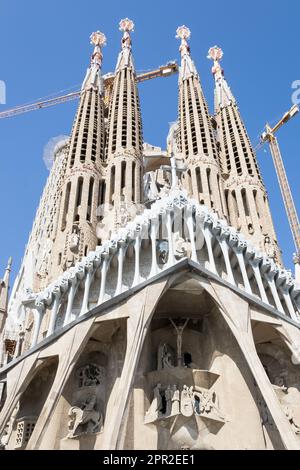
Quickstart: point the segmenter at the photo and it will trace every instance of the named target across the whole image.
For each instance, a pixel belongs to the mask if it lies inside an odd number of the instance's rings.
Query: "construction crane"
[[[53,98],[47,100],[34,102],[33,103],[19,106],[0,112],[0,119],[6,118],[32,111],[45,108],[77,99],[81,96],[82,90],[81,90]],[[161,66],[156,69],[148,71],[143,73],[137,74],[136,79],[137,82],[142,82],[153,78],[166,77],[178,72],[178,66],[176,62],[169,62],[165,65]],[[105,89],[104,101],[106,106],[108,106],[113,86],[114,78],[114,74],[108,74],[103,77],[104,81]]]
[[[290,110],[283,115],[283,116],[273,128],[268,124],[266,124],[265,129],[260,139],[262,144],[268,142],[269,144],[281,192],[289,222],[296,250],[294,257],[295,269],[295,276],[297,281],[300,282],[300,228],[298,216],[287,177],[284,165],[275,133],[287,122],[299,112],[299,108],[297,105],[293,105]]]

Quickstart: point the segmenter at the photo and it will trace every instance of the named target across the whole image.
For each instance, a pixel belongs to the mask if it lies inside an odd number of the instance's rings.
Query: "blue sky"
[[[300,78],[299,37],[300,0],[290,0],[284,3],[270,0],[245,2],[234,0],[190,0],[183,2],[178,0],[126,1],[90,1],[52,0],[48,3],[37,0],[1,0],[0,50],[0,79],[5,81],[7,89],[7,105],[0,105],[0,110],[28,102],[78,85],[82,82],[91,52],[88,36],[98,28],[106,34],[108,43],[104,51],[103,72],[113,71],[120,46],[121,34],[118,30],[119,19],[128,16],[134,20],[133,49],[137,71],[150,69],[179,57],[175,32],[178,25],[185,24],[192,30],[191,48],[211,111],[213,107],[213,79],[210,72],[211,64],[206,58],[209,47],[217,44],[224,49],[223,65],[227,79],[237,99],[252,142],[256,144],[266,121],[273,123],[291,106],[292,82]],[[63,134],[69,134],[76,109],[76,101],[44,109],[0,121],[0,191],[1,213],[0,248],[0,276],[10,255],[14,258],[13,273],[14,277],[23,254],[40,196],[48,174],[42,157],[44,147],[51,138]],[[140,84],[140,92],[145,141],[164,147],[169,125],[177,117],[177,76],[153,80]],[[292,268],[291,258],[294,248],[269,150],[258,152],[258,159],[269,196],[275,224],[286,267]],[[300,115],[281,129],[278,136],[296,206],[300,197],[299,180]]]

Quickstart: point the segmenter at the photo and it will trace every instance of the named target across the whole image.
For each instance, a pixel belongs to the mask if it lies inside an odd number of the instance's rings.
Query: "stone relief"
[[[157,243],[158,259],[159,264],[163,264],[164,265],[167,263],[168,259],[169,248],[168,247],[168,241],[164,240],[162,240]]]
[[[103,417],[101,412],[97,410],[96,396],[94,395],[87,398],[81,405],[77,406],[72,406],[67,414],[71,418],[68,424],[69,432],[67,436],[69,438],[77,437],[82,434],[88,434],[98,432],[102,430],[103,426]]]
[[[20,408],[20,403],[18,402],[12,413],[10,418],[6,425],[2,435],[0,439],[0,448],[5,449],[8,444],[14,428],[16,420],[16,418]]]
[[[188,242],[181,237],[180,236],[177,231],[174,235],[174,250],[175,258],[179,260],[185,257],[191,257],[191,247],[190,242]]]
[[[214,391],[206,390],[194,385],[188,386],[184,384],[181,390],[176,384],[164,386],[159,382],[153,390],[153,399],[149,408],[145,416],[145,424],[152,423],[159,420],[169,418],[173,416],[182,415],[186,417],[198,416],[210,418],[216,421],[224,422],[225,420],[220,410],[216,393]]]
[[[77,228],[73,228],[73,232],[70,236],[69,247],[71,252],[77,252],[79,247],[79,235],[78,230]]]
[[[300,434],[300,393],[297,387],[288,387],[288,388],[283,385],[279,386],[274,386],[276,393],[278,397],[283,410],[286,416],[289,421],[294,432],[298,435]]]
[[[159,346],[158,351],[157,369],[159,370],[167,368],[171,368],[175,367],[174,360],[174,352],[173,350],[168,344],[164,343]]]
[[[40,277],[44,277],[48,274],[51,260],[51,254],[52,250],[53,242],[51,239],[48,238],[44,241],[43,245],[40,249],[42,253],[40,260],[40,264],[36,269],[37,273]]]
[[[79,388],[91,386],[95,386],[100,385],[102,381],[105,376],[105,369],[102,367],[96,364],[91,363],[93,364],[88,364],[85,366],[81,367],[78,369],[76,374],[78,378],[78,384]]]

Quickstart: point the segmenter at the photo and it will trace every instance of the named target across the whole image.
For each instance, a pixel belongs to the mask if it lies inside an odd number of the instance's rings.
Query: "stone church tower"
[[[181,55],[181,65],[179,73],[179,114],[178,118],[180,130],[179,135],[179,147],[183,157],[186,162],[188,169],[184,176],[184,186],[188,191],[189,195],[195,198],[200,204],[204,204],[209,208],[213,210],[221,217],[224,213],[223,191],[218,160],[217,146],[212,124],[207,105],[202,89],[198,73],[190,54],[190,48],[186,40],[190,37],[190,32],[188,28],[182,27],[177,29],[177,37],[181,39],[180,51]]]
[[[180,40],[179,99],[178,119],[169,132],[166,151],[143,142],[139,97],[131,47],[132,21],[127,18],[119,22],[123,37],[115,72],[102,76],[102,49],[105,43],[105,35],[98,31],[91,36],[94,52],[81,90],[79,104],[70,138],[58,143],[53,152],[54,162],[42,195],[22,263],[8,302],[9,264],[0,286],[0,441],[3,449],[193,449],[300,449],[300,287],[282,265],[266,193],[251,144],[234,98],[225,79],[220,63],[222,52],[218,47],[210,48],[209,57],[214,60],[215,92],[215,117],[211,116],[188,43],[190,32],[185,25],[176,30]]]
[[[84,256],[90,251],[95,249],[98,243],[96,232],[98,200],[102,198],[103,182],[103,172],[105,135],[104,120],[103,86],[101,73],[102,59],[102,48],[105,44],[106,39],[103,33],[97,32],[91,35],[91,42],[94,46],[94,51],[91,58],[91,63],[84,80],[79,104],[72,131],[63,188],[58,221],[57,233],[52,251],[52,262],[49,280],[55,279],[62,272]]]
[[[208,57],[214,61],[212,72],[215,78],[215,109],[220,150],[221,171],[225,182],[224,184],[226,204],[226,208],[231,224],[251,239],[256,246],[267,251],[268,256],[272,256],[276,261],[281,262],[281,256],[270,212],[267,195],[253,149],[239,111],[237,103],[224,77],[224,73],[220,63],[223,53],[217,46],[210,48]]]
[[[126,19],[120,23],[120,28],[123,32],[121,50],[117,62],[111,99],[109,107],[107,152],[107,181],[106,204],[113,205],[117,226],[122,225],[121,216],[124,211],[129,212],[135,204],[140,204],[143,200],[143,187],[142,183],[143,177],[142,132],[142,124],[136,78],[131,48],[131,38],[130,33],[133,29],[133,22]]]

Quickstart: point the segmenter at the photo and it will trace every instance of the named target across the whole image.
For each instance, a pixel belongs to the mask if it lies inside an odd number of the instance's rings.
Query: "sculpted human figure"
[[[289,387],[286,391],[284,398],[281,401],[285,413],[293,429],[296,434],[300,434],[300,394],[299,390],[295,387]]]
[[[185,385],[184,384],[181,394],[181,412],[183,416],[189,417],[193,415],[194,409],[193,411],[193,406],[192,399],[193,397],[191,393],[190,388]]]
[[[176,331],[177,337],[177,364],[178,366],[182,366],[182,338],[183,332],[189,320],[190,319],[186,319],[184,323],[185,324],[178,325],[177,326],[171,318],[169,318],[170,321],[174,327]]]
[[[86,430],[82,433],[92,433],[102,428],[103,422],[102,414],[99,411],[95,410],[96,404],[96,396],[94,395],[88,398],[80,407],[76,406],[71,407],[68,414],[71,418],[68,424],[69,426],[69,432],[67,437],[71,438],[78,435],[78,430],[79,426],[86,425]]]
[[[172,416],[176,415],[180,413],[180,393],[176,385],[173,385],[172,388],[172,396],[171,400],[172,404],[171,413]]]
[[[158,351],[158,370],[160,370],[166,368],[172,368],[174,367],[173,358],[173,354],[171,349],[169,345],[165,343],[161,345],[160,344]]]
[[[165,391],[166,406],[166,410],[165,415],[170,417],[172,409],[172,405],[173,391],[170,385],[169,384]]]

